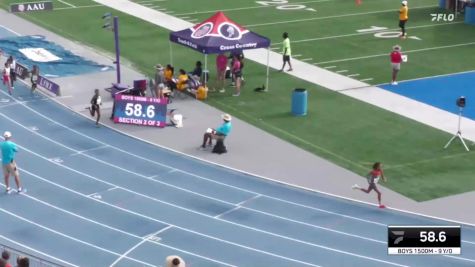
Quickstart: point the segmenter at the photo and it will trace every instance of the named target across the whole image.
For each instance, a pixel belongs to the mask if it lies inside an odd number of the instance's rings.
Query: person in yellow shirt
[[[407,34],[405,30],[405,25],[408,19],[408,12],[407,1],[405,0],[403,1],[402,2],[402,6],[399,11],[399,27],[401,28],[401,32],[400,37],[402,38],[406,38],[407,36]]]
[[[178,90],[183,91],[187,88],[188,80],[188,75],[185,70],[181,69],[180,68],[179,73],[180,73],[178,77],[177,85],[176,85]]]
[[[291,52],[290,41],[289,36],[287,32],[284,32],[282,38],[283,36],[283,63],[282,67],[280,71],[283,71],[286,64],[287,62],[289,66],[288,72],[293,70],[292,67],[290,60],[291,56]]]

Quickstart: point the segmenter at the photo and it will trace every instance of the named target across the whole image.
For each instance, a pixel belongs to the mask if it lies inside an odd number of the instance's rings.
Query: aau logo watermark
[[[441,22],[442,21],[447,22],[451,22],[455,20],[455,14],[451,13],[447,14],[448,13],[432,13],[434,14],[430,14],[432,18],[431,21]]]

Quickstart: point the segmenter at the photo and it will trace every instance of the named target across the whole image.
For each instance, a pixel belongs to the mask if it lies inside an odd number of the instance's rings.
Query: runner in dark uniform
[[[91,116],[94,117],[97,112],[97,114],[96,126],[99,126],[100,114],[101,116],[100,109],[100,105],[102,104],[100,95],[99,94],[99,89],[95,89],[95,93],[90,102],[91,103],[91,107],[87,107],[87,109],[89,109]]]

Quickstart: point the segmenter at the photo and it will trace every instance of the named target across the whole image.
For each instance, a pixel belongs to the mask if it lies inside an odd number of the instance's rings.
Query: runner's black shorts
[[[289,62],[290,60],[290,56],[288,55],[283,55],[283,61],[285,62]]]

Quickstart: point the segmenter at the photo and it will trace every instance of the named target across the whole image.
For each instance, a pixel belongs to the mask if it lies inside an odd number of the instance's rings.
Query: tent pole
[[[207,62],[207,54],[205,54],[205,61],[204,74],[205,72],[204,79],[204,85],[206,88],[207,84],[207,80],[209,75],[208,71]]]
[[[266,86],[264,91],[268,91],[269,89],[269,63],[270,49],[270,45],[267,50],[267,62],[266,79]]]
[[[173,53],[172,48],[172,44],[169,40],[169,44],[170,58],[170,65],[173,66]]]

